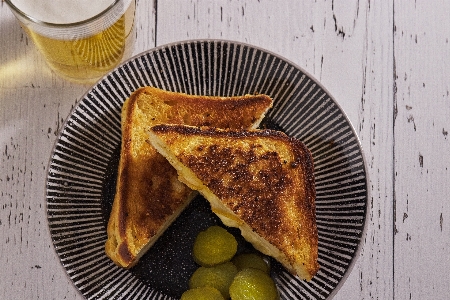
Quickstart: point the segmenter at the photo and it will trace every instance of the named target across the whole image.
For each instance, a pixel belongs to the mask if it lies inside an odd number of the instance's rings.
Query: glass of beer
[[[72,81],[83,83],[93,83],[124,60],[130,56],[135,41],[134,26],[135,0],[6,0],[12,11],[36,46],[44,56],[50,68],[63,77]]]

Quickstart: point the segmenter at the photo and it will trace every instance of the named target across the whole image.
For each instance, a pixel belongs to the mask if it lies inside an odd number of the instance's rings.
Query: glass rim
[[[114,0],[109,6],[99,13],[93,16],[88,18],[81,21],[66,23],[55,23],[51,22],[43,21],[31,16],[20,9],[12,3],[12,0],[4,0],[10,7],[13,11],[29,21],[42,26],[53,27],[67,28],[77,26],[81,26],[89,23],[95,20],[104,16],[110,11],[120,2],[125,0]]]

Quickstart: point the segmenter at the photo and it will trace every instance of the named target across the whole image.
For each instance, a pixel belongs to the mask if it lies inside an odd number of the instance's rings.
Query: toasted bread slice
[[[240,228],[242,236],[261,252],[275,258],[291,272],[303,279],[310,280],[318,271],[318,236],[315,215],[315,187],[312,156],[303,143],[280,132],[271,130],[223,130],[210,127],[206,128],[165,124],[152,127],[149,132],[150,142],[177,170],[181,180],[194,190],[198,190],[211,204],[212,211],[219,216],[225,225]]]
[[[266,112],[272,106],[272,100],[266,95],[248,95],[240,97],[228,97],[196,96],[170,92],[151,87],[145,87],[137,90],[125,102],[122,109],[122,141],[115,196],[107,228],[108,239],[105,245],[106,254],[118,265],[127,268],[132,267],[188,204],[196,193],[178,181],[175,169],[147,142],[148,136],[145,131],[148,127],[161,123],[189,124],[199,126],[206,125],[227,128],[256,128]]]

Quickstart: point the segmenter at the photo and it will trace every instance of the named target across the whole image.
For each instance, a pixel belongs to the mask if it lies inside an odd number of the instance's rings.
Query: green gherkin
[[[225,300],[221,293],[216,289],[212,287],[202,287],[200,288],[190,289],[184,292],[181,297],[181,300]]]
[[[207,229],[199,233],[194,243],[193,252],[194,259],[200,266],[208,267],[223,263],[231,260],[231,259],[236,253],[238,244],[234,236],[225,229],[219,226],[212,226]]]
[[[247,268],[252,268],[259,269],[264,272],[268,274],[270,270],[268,263],[261,257],[261,255],[254,253],[243,253],[236,256],[232,259],[232,261],[238,269],[238,271],[240,271]]]
[[[229,299],[229,289],[232,282],[234,278],[238,272],[236,266],[230,262],[229,262],[211,267],[199,267],[193,274],[190,279],[189,284],[190,289],[208,286],[213,287],[220,291],[222,295],[225,299]]]
[[[235,277],[230,287],[229,292],[232,300],[275,300],[279,299],[278,292],[275,283],[270,276],[266,273],[258,269],[251,268],[247,268],[239,272]]]

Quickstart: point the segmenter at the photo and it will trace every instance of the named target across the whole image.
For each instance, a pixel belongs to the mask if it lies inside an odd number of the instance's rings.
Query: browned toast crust
[[[170,92],[151,87],[143,87],[134,92],[124,104],[122,111],[122,142],[115,197],[107,229],[108,239],[105,245],[106,254],[118,265],[127,268],[133,266],[170,224],[181,212],[195,195],[193,191],[185,185],[178,181],[177,171],[150,145],[146,142],[147,136],[145,132],[147,128],[156,124],[165,123],[185,124],[199,126],[213,126],[227,128],[250,128],[256,126],[272,104],[272,100],[266,95],[248,95],[240,97],[228,97],[196,96]]]
[[[314,170],[312,156],[303,143],[280,132],[271,130],[222,130],[214,128],[204,128],[173,125],[159,125],[152,127],[152,132],[162,140],[169,151],[173,151],[178,161],[193,172],[198,179],[216,196],[227,209],[223,210],[219,207],[213,205],[213,210],[220,216],[225,216],[238,224],[245,223],[256,233],[283,253],[287,261],[284,265],[292,272],[298,274],[298,264],[303,264],[302,278],[309,280],[318,271],[318,237],[315,212],[315,193]],[[187,184],[202,191],[200,186],[185,179]]]

